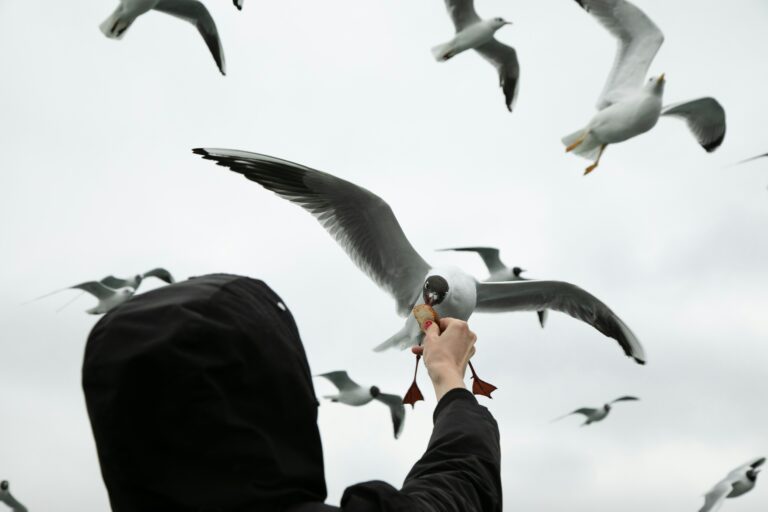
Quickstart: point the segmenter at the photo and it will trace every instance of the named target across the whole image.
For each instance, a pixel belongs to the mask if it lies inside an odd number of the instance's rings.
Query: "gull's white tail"
[[[441,62],[446,61],[453,57],[456,53],[453,41],[436,46],[431,49],[433,55],[436,60]]]
[[[134,20],[135,19],[124,16],[122,6],[119,6],[99,27],[100,29],[106,37],[114,39],[121,39]]]
[[[583,137],[585,138],[581,143],[572,150],[573,153],[587,159],[594,160],[597,158],[601,144],[595,137],[584,128],[582,128],[562,138],[562,142],[567,148]],[[586,131],[586,138],[584,136]]]

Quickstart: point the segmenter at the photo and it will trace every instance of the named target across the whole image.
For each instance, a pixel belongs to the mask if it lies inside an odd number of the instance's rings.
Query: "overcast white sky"
[[[195,28],[158,12],[141,17],[120,42],[106,39],[97,28],[116,6],[113,1],[0,1],[0,224],[3,260],[0,273],[0,472],[31,511],[101,511],[109,508],[82,395],[79,375],[85,339],[96,318],[84,313],[93,300],[84,297],[57,314],[74,291],[21,307],[22,302],[57,288],[110,274],[130,275],[162,264],[181,277],[223,271],[263,278],[283,297],[298,321],[314,373],[346,368],[354,379],[396,394],[406,391],[413,365],[410,353],[370,351],[402,325],[390,298],[361,273],[310,215],[250,182],[191,154],[193,146],[229,147],[272,154],[324,170],[369,188],[389,202],[414,246],[433,264],[455,264],[485,278],[481,260],[470,254],[435,253],[433,249],[468,244],[498,245],[506,262],[529,269],[529,276],[567,280],[590,290],[617,311],[646,345],[648,367],[637,367],[615,344],[584,324],[556,312],[542,331],[534,314],[477,315],[469,322],[479,337],[476,364],[483,377],[500,387],[492,401],[482,399],[501,425],[505,510],[593,512],[697,511],[707,490],[729,470],[755,456],[767,455],[768,273],[768,160],[734,168],[728,164],[768,149],[765,127],[768,98],[765,94],[768,5],[764,0],[638,0],[668,37],[650,73],[667,72],[666,102],[713,94],[728,113],[728,136],[719,152],[707,156],[680,121],[663,119],[651,133],[608,150],[598,171],[582,178],[586,161],[564,154],[559,138],[586,123],[614,56],[611,37],[571,0],[477,0],[480,14],[514,21],[498,38],[517,47],[523,71],[516,113],[507,114],[493,68],[471,52],[437,65],[428,50],[453,34],[441,0],[247,1],[241,14],[226,0],[208,0],[224,43],[229,75],[221,77]],[[378,478],[398,485],[427,444],[435,400],[422,373],[426,401],[408,413],[403,437],[395,442],[384,406],[353,408],[323,402],[320,413],[330,503],[337,503],[346,485]],[[619,405],[605,422],[583,430],[575,417],[550,425],[549,420],[577,407],[600,404],[623,394],[637,394],[643,401]],[[724,506],[728,512],[763,512],[768,506],[768,481]],[[333,390],[327,382],[316,382],[318,395]]]

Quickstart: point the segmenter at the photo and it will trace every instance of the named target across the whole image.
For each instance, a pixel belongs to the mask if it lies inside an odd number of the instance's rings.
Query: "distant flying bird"
[[[474,0],[445,0],[446,7],[455,27],[456,33],[452,41],[433,47],[432,52],[436,60],[443,62],[466,50],[473,49],[479,53],[483,58],[495,67],[499,76],[499,81],[505,97],[506,108],[511,112],[517,95],[520,70],[516,52],[513,48],[499,42],[494,38],[494,34],[505,25],[512,24],[499,17],[485,20],[479,17],[474,9]]]
[[[644,12],[626,0],[575,0],[583,9],[594,16],[619,41],[614,63],[597,105],[598,112],[587,125],[562,139],[567,151],[595,161],[586,169],[584,175],[590,173],[598,166],[603,153],[609,144],[619,143],[651,130],[662,115],[683,118],[701,146],[708,152],[712,152],[720,146],[724,139],[726,130],[725,113],[723,108],[714,98],[706,97],[662,107],[665,79],[665,74],[649,79],[643,86],[643,81],[653,60],[664,40],[662,32]]]
[[[705,496],[705,503],[699,512],[713,512],[719,509],[726,498],[734,498],[742,495],[755,488],[757,477],[761,470],[758,468],[766,462],[766,457],[761,457],[756,459],[741,466],[730,472],[727,477],[722,480],[709,492]]]
[[[397,440],[402,432],[405,418],[405,409],[402,398],[397,395],[387,394],[381,393],[378,387],[374,386],[367,388],[361,386],[354,382],[348,375],[346,371],[336,371],[318,375],[318,377],[324,377],[333,383],[338,389],[340,393],[333,395],[327,395],[323,397],[332,401],[341,403],[352,406],[360,406],[368,404],[373,400],[380,401],[389,407],[394,430],[394,436]]]
[[[27,508],[19,502],[16,498],[11,495],[9,488],[9,481],[3,480],[0,484],[0,502],[4,503],[11,508],[12,512],[27,512]]]
[[[120,4],[111,16],[100,25],[100,29],[108,38],[121,39],[125,32],[138,17],[151,10],[163,12],[194,24],[203,38],[211,53],[222,75],[226,74],[223,48],[221,44],[217,28],[214,21],[206,7],[200,1],[194,0],[120,0]],[[242,7],[242,0],[235,0],[235,4],[238,8]]]
[[[556,421],[575,414],[581,414],[586,417],[586,421],[581,426],[585,426],[601,421],[606,418],[612,409],[611,405],[618,402],[625,401],[637,401],[640,399],[632,396],[631,396],[624,396],[605,404],[599,408],[580,408],[553,421]]]
[[[645,363],[645,354],[640,342],[620,318],[603,303],[587,292],[569,283],[554,281],[525,281],[480,283],[467,273],[454,267],[434,268],[419,255],[407,239],[389,205],[379,197],[366,189],[326,173],[274,157],[237,150],[197,148],[193,152],[241,174],[281,197],[299,205],[314,215],[321,224],[336,240],[356,265],[396,300],[397,313],[408,318],[402,329],[376,348],[377,352],[394,346],[403,349],[421,343],[424,335],[411,312],[416,304],[429,304],[440,316],[467,320],[474,311],[486,312],[535,311],[546,309],[560,311],[589,324],[605,335],[615,339],[626,354],[640,364]],[[437,190],[426,194],[422,222],[426,229],[434,229],[439,223],[443,209],[461,207],[453,204],[443,204]]]
[[[70,287],[72,289],[77,289],[82,290],[96,297],[99,301],[97,306],[86,311],[87,313],[96,315],[107,313],[112,309],[129,300],[134,295],[136,290],[131,287],[122,287],[117,289],[113,289],[99,282],[94,281],[86,282]]]
[[[100,282],[110,288],[115,289],[130,287],[136,290],[145,278],[154,277],[159,279],[169,284],[173,284],[175,281],[173,277],[169,271],[163,268],[156,268],[142,274],[138,274],[127,278],[120,278],[110,275],[100,280]]]
[[[527,271],[516,266],[511,268],[507,266],[500,260],[499,249],[490,247],[463,247],[459,248],[453,248],[441,249],[441,251],[475,252],[482,258],[491,275],[484,282],[516,281],[524,281],[531,280],[521,276],[521,274]],[[547,310],[539,310],[537,313],[541,327],[544,328],[547,318]]]

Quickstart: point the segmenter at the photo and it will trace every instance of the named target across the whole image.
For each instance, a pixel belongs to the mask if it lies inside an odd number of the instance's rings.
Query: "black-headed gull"
[[[130,287],[137,290],[143,280],[149,277],[154,277],[163,281],[169,284],[173,284],[175,281],[171,273],[167,270],[163,268],[156,268],[141,274],[137,274],[133,276],[125,278],[118,278],[112,275],[106,277],[100,280],[100,282],[110,288],[115,289]]]
[[[101,31],[110,39],[121,39],[126,31],[137,18],[151,10],[159,11],[189,22],[195,25],[210,51],[222,75],[226,74],[224,54],[216,25],[208,10],[200,1],[194,0],[120,0],[118,7],[100,26]],[[235,0],[235,5],[242,8],[242,1]]]
[[[619,42],[613,66],[597,104],[598,112],[587,125],[562,139],[567,151],[594,161],[586,170],[584,174],[590,173],[598,166],[603,153],[609,144],[619,143],[651,130],[662,115],[683,118],[701,146],[708,152],[714,151],[724,140],[726,128],[724,108],[713,98],[706,97],[662,107],[662,101],[665,83],[665,74],[650,78],[643,84],[650,65],[664,40],[663,34],[651,19],[640,9],[626,0],[575,0],[579,5],[599,21]]]
[[[749,462],[733,470],[722,480],[711,489],[705,496],[705,503],[699,512],[713,512],[719,509],[726,498],[733,498],[738,497],[752,490],[756,484],[757,477],[761,470],[759,469],[766,461],[766,457],[760,457]]]
[[[135,294],[136,290],[131,287],[124,287],[116,289],[111,288],[97,281],[86,282],[70,287],[70,289],[78,289],[86,292],[97,298],[99,302],[96,306],[86,311],[87,313],[96,315],[107,313],[112,309],[129,300]]]
[[[322,397],[332,401],[341,403],[352,406],[362,406],[367,404],[374,400],[383,403],[389,407],[394,430],[394,436],[397,440],[402,432],[405,418],[405,410],[402,399],[399,395],[385,394],[380,392],[379,388],[375,386],[367,387],[361,386],[353,381],[348,375],[346,371],[336,371],[318,375],[316,376],[326,378],[334,384],[339,391],[339,393],[332,395],[326,395]]]
[[[581,426],[585,426],[604,420],[610,412],[614,403],[625,401],[638,401],[639,398],[632,396],[623,396],[603,405],[602,407],[596,408],[580,408],[553,421],[556,421],[575,414],[581,414],[585,416],[586,420]]]

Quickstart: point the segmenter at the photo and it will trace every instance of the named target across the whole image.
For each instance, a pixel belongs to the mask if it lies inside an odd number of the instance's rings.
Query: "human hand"
[[[456,388],[464,388],[464,376],[468,362],[475,353],[475,344],[477,337],[469,328],[466,322],[451,318],[444,318],[435,323],[430,321],[424,322],[425,337],[422,345],[412,347],[412,353],[422,356],[435,390],[438,402],[446,392]]]

